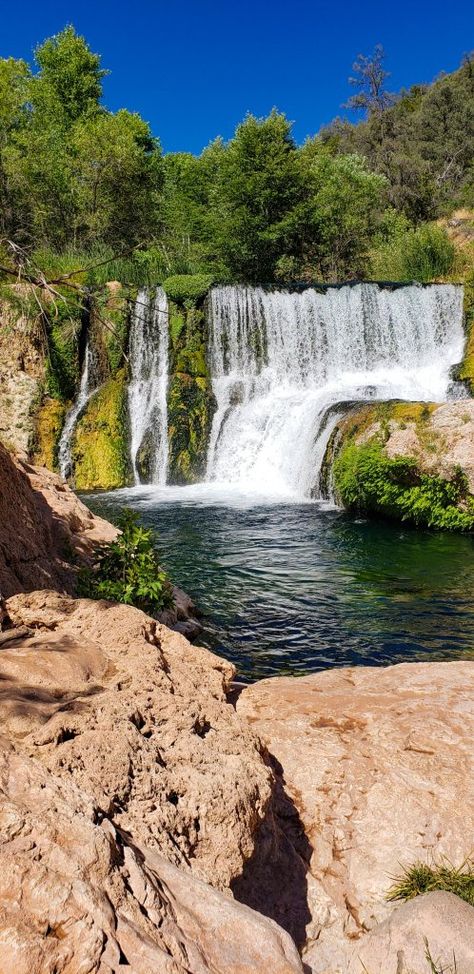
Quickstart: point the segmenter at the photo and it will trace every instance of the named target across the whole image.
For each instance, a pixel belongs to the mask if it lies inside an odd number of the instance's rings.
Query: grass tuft
[[[446,859],[432,866],[419,861],[404,869],[403,873],[396,878],[386,897],[388,901],[402,900],[406,901],[425,893],[440,890],[453,893],[474,907],[474,859],[469,857],[457,868]]]

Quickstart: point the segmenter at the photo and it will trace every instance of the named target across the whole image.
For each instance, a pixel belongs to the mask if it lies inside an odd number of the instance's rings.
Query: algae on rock
[[[34,463],[52,470],[56,470],[57,464],[57,449],[68,405],[59,399],[49,397],[43,400],[36,417],[35,439],[32,459]]]
[[[187,307],[169,302],[170,362],[170,377],[168,393],[169,482],[180,484],[193,483],[201,479],[204,473],[209,439],[215,403],[206,356],[207,342],[207,329],[205,315],[202,305]]]
[[[91,398],[84,413],[77,424],[73,440],[74,482],[77,490],[97,489],[113,489],[128,484],[130,475],[127,445],[126,370],[122,370],[106,381]]]
[[[457,377],[468,384],[471,393],[474,397],[474,273],[470,280],[466,281],[464,289],[464,301],[465,323],[466,331],[467,335],[466,346],[463,360],[457,374]]]

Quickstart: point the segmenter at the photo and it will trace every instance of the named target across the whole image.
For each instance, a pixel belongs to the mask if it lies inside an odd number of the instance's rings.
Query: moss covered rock
[[[162,285],[169,299],[176,303],[190,306],[202,300],[207,293],[213,282],[212,275],[202,274],[189,274],[175,275],[171,276],[164,281]]]
[[[99,364],[102,378],[113,375],[123,366],[128,337],[130,313],[130,304],[128,298],[128,289],[124,288],[119,282],[113,281],[106,284],[104,288],[95,295],[90,312],[90,323],[89,330]]]
[[[170,378],[168,394],[169,481],[178,484],[193,483],[201,479],[204,473],[212,419],[216,404],[212,391],[211,380],[206,357],[207,339],[207,326],[203,307],[186,307],[171,302],[169,306],[170,320]]]
[[[474,395],[474,274],[472,279],[467,281],[465,285],[464,295],[464,304],[465,320],[467,335],[467,339],[464,358],[458,373],[458,378],[464,381],[468,384],[472,395]]]
[[[376,514],[420,525],[451,530],[474,531],[474,399],[444,404],[408,403],[380,403],[357,408],[339,422],[328,446],[325,461],[326,469],[331,468],[333,487],[337,498],[347,509],[366,514]]]
[[[213,413],[215,407],[214,398],[207,379],[199,376],[194,376],[184,373],[175,373],[172,378],[169,389],[168,405],[169,413],[169,479],[171,483],[180,484],[194,483],[202,478],[204,471]]]
[[[126,381],[125,371],[121,370],[104,384],[91,399],[75,430],[73,446],[74,482],[76,489],[80,490],[100,488],[105,489],[113,489],[128,484],[130,477],[127,443]]]
[[[67,404],[57,399],[47,398],[42,404],[37,414],[33,455],[33,462],[38,465],[46,467],[51,470],[57,470],[57,449],[67,409]]]

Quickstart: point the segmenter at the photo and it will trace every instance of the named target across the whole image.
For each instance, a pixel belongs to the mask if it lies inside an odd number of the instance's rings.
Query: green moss
[[[129,304],[126,291],[118,282],[109,282],[102,290],[95,295],[91,315],[91,322],[96,345],[102,354],[104,370],[112,375],[122,367],[127,342],[129,325]]]
[[[170,480],[175,483],[191,483],[201,479],[204,473],[210,431],[215,404],[206,356],[207,339],[205,314],[201,308],[187,307],[170,302],[169,306],[170,320],[170,380],[168,394],[169,436],[169,458]]]
[[[49,329],[48,340],[48,354],[46,376],[48,393],[51,397],[65,401],[73,399],[78,380],[79,364],[79,349],[78,344],[81,325],[80,317],[67,316],[63,318],[59,316],[52,323]]]
[[[37,413],[35,435],[35,443],[33,453],[33,463],[55,470],[57,465],[57,450],[67,408],[66,404],[59,400],[48,398],[43,403]]]
[[[420,472],[415,458],[406,456],[390,458],[386,456],[380,443],[375,441],[360,446],[352,441],[343,446],[334,463],[334,483],[336,492],[346,508],[357,512],[377,514],[418,525],[451,530],[474,531],[474,498],[469,492],[467,478],[461,469],[457,469],[449,480]]]
[[[386,402],[373,403],[357,408],[356,412],[351,412],[340,424],[344,439],[360,437],[373,427],[379,426],[378,439],[384,443],[388,438],[390,422],[395,421],[402,429],[411,424],[415,425],[418,435],[423,436],[424,427],[439,404],[419,402],[409,402],[394,400]]]
[[[180,313],[176,311],[170,314],[169,321],[169,329],[171,342],[174,347],[178,342],[186,322],[184,313]]]
[[[467,340],[464,358],[458,373],[458,378],[469,383],[471,394],[474,395],[474,275],[472,275],[465,285],[464,308],[467,336]]]
[[[211,276],[204,274],[195,274],[191,275],[175,275],[167,278],[162,285],[169,299],[178,304],[182,304],[186,303],[190,306],[195,304],[204,297],[207,292],[212,285],[213,280]]]
[[[204,472],[207,448],[215,403],[207,378],[201,376],[194,376],[184,373],[175,373],[171,380],[168,399],[169,423],[169,473],[171,482],[180,484],[196,482],[201,479]]]
[[[100,488],[111,489],[126,485],[129,479],[129,467],[126,438],[127,421],[126,404],[126,382],[125,373],[122,369],[116,376],[108,380],[91,399],[85,412],[76,426],[73,448],[74,476],[75,487],[79,490]]]

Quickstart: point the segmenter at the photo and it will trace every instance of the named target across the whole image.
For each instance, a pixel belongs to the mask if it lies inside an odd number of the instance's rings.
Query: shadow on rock
[[[242,873],[230,886],[236,899],[275,921],[290,934],[299,950],[306,942],[306,926],[311,920],[307,899],[308,889],[307,874],[312,848],[306,836],[298,811],[286,791],[282,767],[274,756],[267,754],[266,762],[273,770],[275,777],[275,788],[267,813],[257,836],[254,854],[246,863]]]

